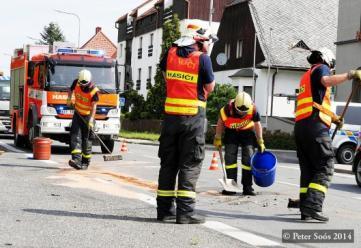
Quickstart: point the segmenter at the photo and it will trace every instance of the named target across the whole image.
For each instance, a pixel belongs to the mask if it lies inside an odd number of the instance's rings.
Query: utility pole
[[[213,0],[210,0],[210,4],[209,15],[209,29],[211,29],[212,22],[213,18],[213,14],[214,10],[213,5]]]

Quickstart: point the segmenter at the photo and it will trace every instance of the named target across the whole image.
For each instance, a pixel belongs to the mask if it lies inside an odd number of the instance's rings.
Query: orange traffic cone
[[[124,140],[121,146],[121,147],[120,151],[123,152],[127,152],[128,150],[126,143],[126,140]]]
[[[218,161],[216,151],[215,153],[214,151],[213,156],[210,167],[209,166],[209,170],[218,170]]]

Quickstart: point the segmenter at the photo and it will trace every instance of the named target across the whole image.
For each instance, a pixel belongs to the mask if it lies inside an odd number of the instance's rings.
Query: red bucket
[[[38,137],[33,139],[33,158],[37,160],[49,160],[51,155],[51,143],[52,143],[51,139],[42,137]]]

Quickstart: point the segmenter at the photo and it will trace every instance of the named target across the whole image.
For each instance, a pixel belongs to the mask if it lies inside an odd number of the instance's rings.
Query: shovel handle
[[[219,156],[220,156],[222,170],[224,175],[224,179],[226,182],[227,177],[228,179],[227,174],[225,168],[225,167],[222,151],[222,147],[218,147]]]
[[[349,96],[345,106],[341,114],[340,119],[343,119],[345,115],[354,93],[355,92],[359,89],[360,86],[359,81],[357,85],[355,88],[353,86],[351,92]],[[336,127],[332,135],[331,139],[333,140],[336,135],[339,128],[336,124]]]

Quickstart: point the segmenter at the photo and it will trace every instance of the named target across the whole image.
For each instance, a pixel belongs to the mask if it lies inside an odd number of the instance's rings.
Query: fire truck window
[[[19,69],[19,85],[23,86],[25,81],[24,68],[20,68],[22,69]]]
[[[40,88],[43,88],[45,83],[46,75],[45,77],[46,73],[45,65],[40,65],[39,68],[38,80]]]
[[[34,73],[35,66],[34,62],[30,61],[28,65],[28,77],[33,77]]]

